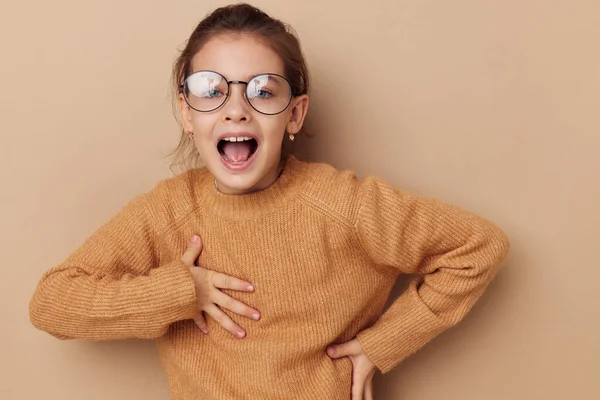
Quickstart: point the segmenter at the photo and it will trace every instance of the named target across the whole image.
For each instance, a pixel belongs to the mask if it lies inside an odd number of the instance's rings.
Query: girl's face
[[[221,192],[229,194],[240,194],[265,189],[278,178],[282,144],[286,131],[293,134],[298,132],[302,126],[308,107],[308,95],[293,97],[288,107],[281,113],[274,115],[261,114],[250,105],[245,96],[246,84],[229,84],[229,97],[221,107],[213,111],[199,112],[189,106],[182,94],[178,97],[184,131],[193,133],[195,144],[206,167],[213,175]],[[277,53],[260,41],[248,35],[232,35],[218,36],[208,41],[194,57],[192,63],[192,73],[199,71],[216,71],[228,81],[239,81],[248,82],[250,78],[267,73],[284,75],[284,63]],[[211,87],[208,102],[224,93]],[[259,97],[270,96],[266,91],[260,91]]]

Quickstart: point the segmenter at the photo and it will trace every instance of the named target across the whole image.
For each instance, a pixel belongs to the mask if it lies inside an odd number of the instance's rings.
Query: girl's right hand
[[[202,242],[199,236],[194,235],[188,243],[188,246],[181,259],[187,265],[194,280],[199,311],[193,319],[203,333],[208,334],[208,327],[204,314],[205,312],[212,317],[222,326],[238,338],[244,338],[246,334],[244,330],[231,319],[221,308],[227,309],[237,314],[256,320],[260,319],[260,312],[225,294],[219,289],[227,289],[248,292],[254,292],[252,284],[234,277],[206,269],[194,264],[202,251]]]

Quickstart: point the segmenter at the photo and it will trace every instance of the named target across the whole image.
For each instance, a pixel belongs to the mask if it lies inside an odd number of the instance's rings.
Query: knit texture
[[[350,171],[339,171],[325,164],[303,163],[290,156],[279,179],[265,190],[245,195],[224,195],[217,190],[207,169],[195,169],[160,182],[155,188],[134,198],[62,263],[44,274],[30,302],[30,318],[36,327],[62,339],[80,338],[98,340],[133,338],[155,339],[174,400],[267,399],[348,399],[351,389],[352,362],[346,358],[332,360],[324,353],[327,345],[357,338],[368,356],[384,374],[443,331],[459,322],[482,294],[508,252],[508,237],[489,221],[453,206],[392,188],[376,177],[358,178]],[[197,311],[195,288],[190,272],[180,259],[192,234],[200,234],[205,245],[198,263],[205,268],[246,279],[255,285],[255,293],[224,292],[262,311],[260,322],[225,312],[248,331],[246,339],[236,339],[208,316],[209,335],[202,334],[191,319]],[[382,314],[388,295],[399,273],[417,275],[408,289]]]

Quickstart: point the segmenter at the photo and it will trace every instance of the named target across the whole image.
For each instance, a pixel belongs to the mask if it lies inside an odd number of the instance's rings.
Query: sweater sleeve
[[[443,331],[458,323],[468,312],[493,278],[509,249],[508,237],[493,224],[473,214],[433,199],[422,198],[392,188],[377,178],[368,178],[360,186],[358,198],[358,211],[355,226],[362,245],[371,260],[379,266],[397,268],[401,273],[418,275],[405,292],[399,296],[375,324],[359,333],[357,337],[369,359],[384,373],[388,372],[404,359],[419,349]]]
[[[194,282],[186,265],[180,259],[158,266],[156,230],[144,196],[138,196],[89,237],[82,245],[61,264],[44,273],[29,304],[30,320],[35,327],[61,339],[81,338],[95,340],[104,340],[134,338],[155,338],[164,334],[172,322],[192,318],[197,309]]]

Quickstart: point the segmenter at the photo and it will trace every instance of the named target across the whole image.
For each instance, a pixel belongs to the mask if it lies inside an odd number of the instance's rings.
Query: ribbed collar
[[[288,156],[284,162],[283,170],[276,181],[265,189],[252,193],[239,195],[223,194],[215,187],[211,173],[205,170],[204,179],[199,182],[197,187],[201,209],[205,211],[229,219],[250,219],[265,215],[285,206],[295,198],[301,182],[305,179],[307,164],[298,160],[292,156]]]

